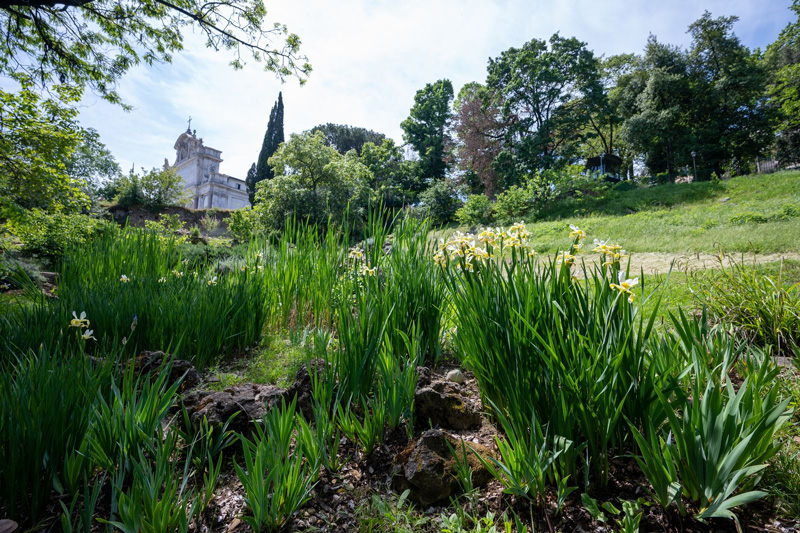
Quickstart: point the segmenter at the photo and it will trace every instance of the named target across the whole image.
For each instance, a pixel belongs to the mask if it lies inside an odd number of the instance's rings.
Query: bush
[[[118,191],[115,200],[119,205],[127,207],[142,206],[149,209],[156,210],[171,205],[180,205],[185,203],[185,193],[183,179],[171,169],[153,169],[140,176],[132,173],[117,180],[114,187]]]
[[[464,205],[456,211],[455,215],[457,220],[460,224],[469,226],[487,224],[491,221],[492,215],[492,204],[488,197],[482,194],[477,195],[470,195]]]
[[[220,223],[220,220],[208,213],[207,213],[201,218],[200,223],[207,235],[210,234],[218,228]]]
[[[256,230],[258,220],[255,211],[249,207],[233,211],[227,221],[228,225],[228,231],[236,243],[242,243],[249,242]]]
[[[42,258],[50,262],[58,262],[68,248],[84,245],[88,243],[98,236],[115,231],[116,227],[112,223],[84,215],[55,213],[49,214],[35,208],[20,222],[13,223],[12,230],[22,242],[22,252],[29,255]]]
[[[432,185],[420,194],[420,201],[428,209],[429,215],[434,225],[443,225],[452,221],[461,204],[457,191],[452,185],[445,180],[439,180]]]
[[[534,196],[531,188],[517,186],[515,185],[498,195],[495,204],[494,209],[497,220],[504,223],[512,222],[528,213],[534,207]]]
[[[176,213],[174,214],[161,213],[157,221],[145,220],[145,227],[147,228],[166,235],[172,235],[183,229],[185,223],[180,219],[180,215]]]

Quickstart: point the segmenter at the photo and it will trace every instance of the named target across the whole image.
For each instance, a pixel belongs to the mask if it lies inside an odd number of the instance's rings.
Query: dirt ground
[[[630,259],[631,273],[638,273],[642,271],[647,275],[665,274],[672,268],[673,272],[690,272],[705,269],[720,267],[720,258],[719,254],[695,253],[680,254],[656,252],[640,252],[631,254]],[[792,252],[785,253],[755,254],[734,254],[723,258],[725,266],[729,266],[733,260],[738,263],[743,260],[749,264],[761,264],[778,262],[782,260],[800,260],[800,254]],[[581,257],[586,263],[587,267],[599,263],[600,255],[590,253]]]

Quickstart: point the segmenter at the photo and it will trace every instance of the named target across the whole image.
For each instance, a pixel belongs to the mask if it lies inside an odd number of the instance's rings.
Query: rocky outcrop
[[[231,387],[221,391],[212,391],[204,390],[191,392],[184,397],[183,404],[186,408],[193,425],[199,425],[204,417],[213,425],[220,426],[229,420],[235,413],[239,413],[231,422],[228,429],[238,432],[248,433],[252,428],[253,421],[262,420],[267,411],[280,404],[285,394],[285,390],[274,386],[249,383],[245,383]]]
[[[170,385],[182,378],[181,384],[179,388],[180,391],[187,391],[194,388],[200,383],[201,379],[200,375],[191,362],[183,360],[175,359],[171,363],[170,373],[167,381]],[[134,371],[138,374],[149,373],[152,375],[157,374],[161,369],[166,360],[169,360],[169,355],[161,351],[149,352],[151,351],[144,351],[132,361]]]
[[[428,506],[438,503],[445,503],[461,490],[456,474],[456,460],[448,446],[448,442],[460,458],[466,445],[466,456],[472,471],[473,486],[478,487],[483,486],[491,480],[491,475],[478,458],[476,452],[489,462],[495,455],[491,450],[481,444],[465,442],[438,429],[432,429],[423,433],[419,440],[411,444],[397,456],[395,463],[398,469],[393,481],[393,488],[399,492],[409,490],[409,499],[422,506]]]
[[[477,428],[481,426],[480,404],[467,396],[463,386],[447,380],[436,380],[418,389],[415,394],[415,417],[418,427],[438,427],[448,429],[461,430]]]

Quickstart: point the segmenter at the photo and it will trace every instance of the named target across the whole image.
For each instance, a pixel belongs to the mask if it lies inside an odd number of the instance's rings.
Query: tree
[[[153,210],[157,210],[167,206],[184,204],[187,200],[183,180],[172,168],[158,169],[154,168],[139,175],[132,171],[118,180],[116,186],[118,193],[115,199],[119,205],[128,206],[139,206]]]
[[[270,231],[280,231],[288,219],[294,219],[316,225],[321,229],[327,228],[329,220],[335,224],[344,221],[346,214],[350,223],[357,224],[362,218],[370,196],[368,185],[372,175],[353,152],[343,155],[326,145],[323,132],[305,132],[301,134],[293,134],[288,142],[284,143],[268,161],[275,172],[275,178],[258,183],[255,210],[263,226]]]
[[[649,37],[641,64],[619,88],[620,105],[627,116],[622,126],[621,137],[636,152],[643,155],[645,165],[652,174],[667,173],[675,177],[678,167],[684,164],[692,149],[692,136],[690,114],[692,88],[688,72],[688,59],[685,53],[677,47],[661,43],[653,36]]]
[[[284,24],[266,24],[266,10],[262,0],[5,0],[0,3],[0,26],[3,36],[0,42],[0,73],[23,73],[47,88],[54,84],[69,84],[89,88],[110,102],[123,103],[115,89],[118,79],[135,65],[171,61],[172,54],[183,49],[183,32],[189,27],[199,30],[207,39],[207,46],[216,50],[223,48],[233,52],[231,66],[241,68],[247,58],[263,62],[266,70],[283,78],[296,75],[302,84],[311,69],[305,57],[298,55],[301,40],[296,34],[289,34]]]
[[[88,206],[89,200],[82,188],[82,182],[70,175],[67,165],[82,140],[82,131],[76,121],[77,111],[69,105],[76,103],[80,96],[80,92],[71,87],[55,86],[52,97],[44,98],[35,90],[29,79],[24,76],[16,76],[23,87],[14,94],[0,90],[0,216],[7,218],[16,218],[24,214],[24,210],[38,208],[50,211],[61,211],[74,212]]]
[[[771,111],[765,104],[763,97],[767,79],[767,72],[757,53],[751,51],[739,41],[732,28],[738,17],[723,17],[713,18],[707,10],[700,18],[689,26],[688,32],[692,37],[692,46],[689,52],[689,70],[693,84],[691,121],[696,152],[703,165],[712,167],[719,176],[728,168],[739,172],[747,170],[747,165],[764,152],[765,148],[772,143],[773,133]]]
[[[121,174],[120,167],[111,153],[100,140],[98,132],[91,128],[80,131],[81,140],[65,164],[66,174],[76,183],[80,183],[85,193],[91,197],[94,203],[99,192],[105,184],[119,178]]]
[[[459,181],[473,193],[483,192],[488,198],[493,198],[502,187],[494,167],[494,162],[502,147],[501,142],[505,132],[505,124],[502,119],[500,104],[496,96],[483,85],[473,82],[462,87],[454,104],[455,112],[454,129],[457,139],[455,150],[457,166],[462,172]]]
[[[390,208],[399,208],[414,202],[421,191],[417,162],[405,159],[400,149],[392,139],[383,139],[382,143],[377,145],[370,142],[364,144],[361,151],[360,161],[371,173],[369,186],[382,201],[384,206]]]
[[[329,123],[312,128],[311,132],[321,131],[325,136],[326,144],[333,147],[342,154],[344,154],[351,150],[355,150],[360,155],[364,144],[370,142],[376,145],[381,145],[386,135],[360,127]]]
[[[268,161],[284,141],[284,131],[283,126],[284,110],[282,98],[282,93],[279,92],[279,96],[277,101],[273,106],[271,110],[267,128],[257,162],[255,181],[252,188],[248,187],[250,201],[254,206],[256,186],[260,182],[273,178],[275,174],[273,169]]]
[[[519,48],[509,48],[497,58],[489,60],[487,86],[501,99],[503,120],[507,125],[502,150],[496,159],[495,170],[502,173],[508,185],[514,184],[520,177],[536,170],[570,163],[586,129],[590,109],[596,93],[603,90],[599,80],[597,59],[584,43],[574,38],[564,38],[555,33],[548,41],[533,39]]]
[[[782,31],[776,41],[768,46],[764,58],[767,69],[770,73],[767,90],[773,107],[778,113],[779,136],[776,142],[776,154],[781,164],[800,163],[800,0],[794,0],[791,8],[797,16],[797,20],[787,25]]]
[[[246,175],[245,182],[248,194],[249,200],[251,205],[254,205],[255,194],[257,181],[257,168],[256,163],[253,163],[248,171]]]
[[[404,138],[416,151],[420,159],[420,171],[424,180],[438,180],[444,178],[448,165],[445,159],[445,149],[447,142],[447,131],[452,115],[450,104],[454,95],[452,84],[450,80],[444,79],[428,85],[416,92],[413,106],[408,117],[401,123],[404,134]]]

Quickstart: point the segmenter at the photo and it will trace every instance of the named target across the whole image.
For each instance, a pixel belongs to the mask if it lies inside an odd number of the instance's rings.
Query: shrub
[[[215,216],[211,216],[208,212],[200,219],[200,224],[206,233],[209,234],[216,230],[219,226],[220,222]]]
[[[470,226],[487,224],[491,221],[492,215],[492,204],[488,197],[482,194],[477,195],[470,195],[464,205],[456,211],[455,215],[459,224]]]
[[[534,206],[534,198],[533,191],[526,187],[522,187],[515,185],[498,195],[494,207],[495,214],[498,221],[505,223],[513,222],[527,214]]]
[[[116,228],[112,223],[84,215],[56,213],[49,214],[37,209],[29,211],[21,221],[12,223],[12,230],[22,242],[22,251],[27,254],[45,259],[51,262],[58,262],[68,248],[83,246],[102,235],[116,233]]]
[[[256,230],[258,220],[256,216],[256,212],[248,206],[247,208],[236,210],[232,212],[227,220],[229,234],[233,237],[234,241],[238,243],[247,243],[252,239]]]
[[[443,225],[452,221],[461,203],[456,190],[447,180],[438,180],[427,189],[420,194],[420,201],[427,210],[430,217],[434,225]]]
[[[180,219],[180,215],[176,213],[172,214],[162,213],[157,221],[145,220],[145,227],[147,228],[163,234],[170,235],[174,234],[183,229],[185,223]]]
[[[716,319],[732,325],[740,336],[750,342],[754,342],[762,346],[772,346],[778,354],[793,354],[800,340],[800,283],[791,284],[785,279],[783,263],[776,276],[769,276],[754,265],[747,265],[742,261],[734,261],[727,267],[724,257],[720,261],[720,275],[715,277],[695,275],[692,279],[695,286],[694,291]]]

